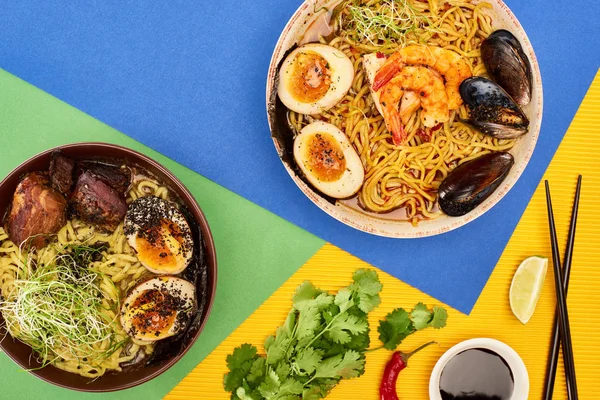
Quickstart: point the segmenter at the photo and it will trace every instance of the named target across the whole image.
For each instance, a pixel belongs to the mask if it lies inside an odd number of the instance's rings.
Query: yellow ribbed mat
[[[448,326],[442,330],[424,330],[413,335],[402,343],[401,349],[407,351],[429,340],[439,341],[439,347],[429,348],[410,360],[409,368],[401,373],[398,383],[400,399],[427,399],[429,375],[436,361],[444,351],[459,341],[474,337],[491,337],[506,342],[520,354],[528,368],[531,386],[530,399],[541,398],[555,302],[552,270],[550,265],[542,294],[535,313],[527,325],[523,325],[512,315],[508,301],[508,291],[513,274],[521,261],[531,255],[543,255],[551,258],[544,191],[540,184],[471,315],[466,316],[454,310],[449,310]],[[600,321],[598,310],[600,303],[600,255],[597,251],[600,237],[600,77],[599,73],[582,104],[545,176],[550,181],[561,249],[564,249],[577,173],[583,174],[583,185],[568,302],[570,314],[580,399],[595,399],[600,397]],[[264,339],[282,324],[291,306],[291,296],[297,285],[308,279],[323,289],[335,290],[348,284],[355,269],[369,265],[333,246],[327,244],[316,254],[173,390],[166,399],[228,399],[222,387],[222,377],[226,369],[225,357],[237,346],[244,342],[254,343],[261,351]],[[367,355],[366,373],[360,378],[343,382],[333,390],[328,399],[377,399],[379,380],[391,352],[380,350]],[[411,307],[420,300],[432,305],[437,303],[434,299],[379,270],[384,286],[381,305],[370,316],[373,343],[377,343],[376,322],[395,307]],[[555,399],[566,399],[564,380],[561,363],[555,391]]]

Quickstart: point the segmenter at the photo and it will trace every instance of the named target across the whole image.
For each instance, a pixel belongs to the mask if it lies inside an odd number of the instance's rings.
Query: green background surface
[[[323,245],[324,241],[308,233],[139,143],[95,119],[0,69],[0,177],[4,177],[14,168],[28,158],[49,148],[63,144],[86,141],[99,141],[119,144],[139,151],[151,157],[172,171],[195,196],[207,217],[214,237],[218,260],[218,279],[216,300],[207,324],[198,341],[182,360],[161,376],[143,385],[124,391],[102,395],[105,399],[154,399],[163,397],[309,258]],[[55,387],[36,378],[18,367],[4,353],[0,353],[0,365],[2,388],[0,399],[91,398],[99,395],[85,394]],[[210,154],[198,154],[198,157],[210,157]]]

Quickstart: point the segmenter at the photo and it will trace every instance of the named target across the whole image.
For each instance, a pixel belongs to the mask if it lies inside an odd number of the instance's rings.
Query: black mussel
[[[470,110],[470,119],[461,121],[472,126],[484,134],[501,139],[512,139],[520,136],[528,132],[529,122],[525,114],[510,96],[497,84],[493,81],[482,77],[474,76],[463,81],[460,86],[460,93],[463,100]]]
[[[487,154],[462,164],[451,171],[441,184],[438,190],[439,206],[444,213],[450,216],[461,216],[468,213],[480,204],[496,190],[506,177],[514,163],[514,157],[508,152],[496,152]]]
[[[482,42],[481,47],[481,55],[485,66],[491,78],[504,88],[509,95],[520,105],[526,105],[531,101],[532,91],[532,75],[531,66],[529,60],[525,54],[520,43],[509,31],[503,30],[497,30]]]

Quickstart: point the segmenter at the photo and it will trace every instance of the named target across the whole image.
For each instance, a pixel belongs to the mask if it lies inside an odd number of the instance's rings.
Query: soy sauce
[[[491,350],[480,348],[473,348],[459,353],[449,360],[442,372],[440,379],[440,393],[443,400],[509,400],[513,394],[514,386],[514,377],[512,371],[505,360],[499,355]]]

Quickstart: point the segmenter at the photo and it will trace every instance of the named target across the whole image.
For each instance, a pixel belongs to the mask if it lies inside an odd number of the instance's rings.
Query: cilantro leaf
[[[364,332],[356,335],[351,335],[351,340],[346,345],[347,348],[358,351],[364,351],[368,348],[370,344],[369,329]]]
[[[256,357],[257,349],[251,345],[246,343],[234,349],[233,353],[227,356],[226,361],[230,372],[224,376],[224,384],[225,390],[232,392],[234,391],[243,384],[244,380],[251,370]]]
[[[265,371],[265,367],[266,361],[264,357],[257,357],[254,361],[250,370],[246,378],[247,382],[251,384],[254,387],[258,386],[262,381],[264,377]]]
[[[312,299],[319,294],[318,289],[309,281],[305,281],[297,288],[295,293],[292,298],[292,302],[294,307],[298,310],[302,309],[306,303]]]
[[[321,387],[317,384],[315,384],[310,386],[302,392],[302,400],[319,400],[324,397],[322,393]]]
[[[264,345],[265,351],[269,352],[268,351],[271,346],[275,341],[275,336],[273,335],[269,335],[265,340]]]
[[[257,348],[250,344],[246,343],[234,349],[233,353],[227,356],[226,360],[228,368],[231,370],[244,368],[249,370],[252,364],[254,358],[257,353]]]
[[[232,392],[236,390],[237,388],[241,387],[248,372],[240,369],[232,370],[226,374],[224,376],[223,384],[226,391]]]
[[[432,314],[429,310],[424,304],[420,302],[415,306],[410,315],[410,318],[413,323],[415,329],[420,330],[428,327],[430,322],[432,318]]]
[[[335,342],[343,344],[350,342],[351,339],[350,334],[358,334],[366,331],[368,327],[368,323],[365,321],[353,315],[347,314],[340,314],[340,316],[333,321],[327,333],[330,338]]]
[[[239,387],[236,392],[235,395],[241,400],[259,400],[259,399],[252,397],[248,394],[247,394],[245,389],[243,387]]]
[[[296,319],[297,315],[296,311],[292,309],[288,314],[283,326],[285,329],[288,335],[291,336],[293,335],[294,328],[296,324]]]
[[[317,309],[312,307],[301,309],[296,330],[296,335],[298,339],[302,339],[306,337],[314,337],[314,331],[319,327],[320,323],[320,314]]]
[[[380,282],[376,271],[367,269],[358,269],[353,275],[353,279],[359,291],[370,296],[375,296],[379,294],[383,286]],[[355,287],[352,284],[351,287]]]
[[[360,375],[364,365],[364,357],[362,357],[360,353],[349,349],[343,356],[341,355],[334,356],[324,360],[322,362],[318,367],[315,373],[314,377],[319,378],[335,378],[339,377],[344,378],[351,378]]]
[[[448,315],[446,310],[443,308],[438,306],[434,306],[433,309],[433,317],[431,322],[431,326],[435,329],[439,329],[445,327]]]
[[[351,299],[352,293],[350,290],[346,289],[340,289],[335,297],[335,303],[340,309],[340,313],[342,313],[346,312],[349,308],[353,306],[353,300]]]
[[[334,342],[325,337],[328,335],[322,335],[319,339],[315,341],[312,345],[316,350],[320,350],[323,354],[323,358],[328,358],[332,356],[345,353],[347,349],[348,344],[342,344]]]
[[[290,378],[281,383],[280,389],[279,396],[294,395],[294,394],[298,395],[302,393],[304,389],[304,385],[300,382],[294,379]],[[298,398],[296,397],[290,397],[293,398]]]
[[[334,302],[334,296],[330,295],[326,293],[321,293],[314,299],[309,303],[309,306],[311,306],[319,310],[322,310]]]
[[[261,395],[265,398],[271,398],[275,396],[279,390],[281,384],[278,376],[273,369],[269,368],[268,372],[263,383],[259,387],[259,391]]]
[[[322,311],[322,316],[324,319],[326,324],[332,323],[331,322],[336,315],[340,313],[339,307],[334,304],[332,304]]]
[[[380,321],[378,330],[379,334],[379,338],[383,343],[385,348],[389,350],[395,350],[397,346],[401,343],[403,339],[407,337],[413,330],[408,314],[403,308],[397,308],[387,315],[384,320]]]
[[[309,307],[313,307],[319,310],[323,309],[333,302],[333,297],[327,293],[316,289],[308,280],[298,287],[295,294],[292,299],[294,308],[300,311]]]
[[[297,372],[298,375],[309,375],[313,373],[321,362],[323,354],[323,350],[317,350],[311,347],[307,347],[303,352],[299,354],[292,368]]]
[[[290,365],[286,362],[281,362],[276,366],[275,371],[281,382],[282,381],[284,380],[290,375],[291,369]]]
[[[284,356],[290,344],[291,339],[284,327],[277,328],[275,338],[269,346],[267,350],[267,354],[266,359],[267,364],[272,365],[280,361]]]
[[[379,295],[374,296],[370,296],[366,294],[360,293],[358,295],[358,305],[359,309],[366,313],[371,311],[377,307],[381,303],[381,299]]]
[[[382,284],[380,283],[376,272],[372,270],[360,269],[355,272],[353,276],[354,283],[349,286],[349,288],[355,295],[358,301],[358,307],[366,313],[370,312],[381,303],[381,300],[379,294],[382,288]]]

